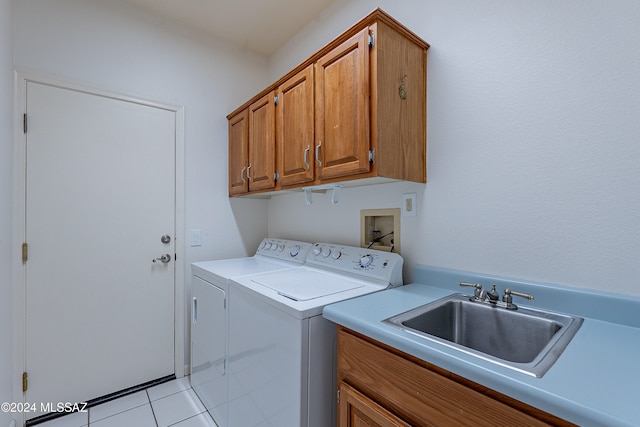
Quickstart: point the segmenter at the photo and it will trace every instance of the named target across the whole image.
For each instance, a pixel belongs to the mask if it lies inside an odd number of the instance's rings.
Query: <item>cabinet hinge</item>
[[[27,262],[28,258],[28,245],[26,242],[22,244],[22,262],[25,263]]]
[[[23,372],[22,377],[22,388],[23,392],[26,392],[28,388],[28,376],[26,372]]]
[[[368,37],[368,43],[370,48],[374,48],[375,44],[375,33],[370,33]]]
[[[279,179],[279,174],[280,173],[276,172],[274,174],[274,181],[276,181],[276,183]]]
[[[375,163],[375,149],[371,149],[369,152],[369,161],[371,164]]]
[[[278,95],[277,97],[276,95],[274,98],[274,105],[278,105],[279,99]]]
[[[27,134],[27,115],[25,112],[23,115],[23,133]]]

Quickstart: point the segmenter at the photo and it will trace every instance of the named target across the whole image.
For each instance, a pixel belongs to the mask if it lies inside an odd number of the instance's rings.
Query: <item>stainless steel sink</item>
[[[542,377],[558,358],[582,324],[582,318],[529,308],[520,307],[516,310],[509,310],[486,303],[470,301],[470,296],[455,294],[387,319],[384,322],[428,340],[434,341],[497,364],[537,377]]]

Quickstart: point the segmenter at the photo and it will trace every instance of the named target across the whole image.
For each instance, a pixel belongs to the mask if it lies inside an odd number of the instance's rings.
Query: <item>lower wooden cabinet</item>
[[[338,332],[338,382],[339,386],[338,427],[372,426],[467,426],[471,427],[486,426],[575,426],[573,424],[428,363],[340,326]]]
[[[339,385],[340,396],[339,405],[339,415],[342,426],[354,426],[389,427],[406,426],[411,426],[375,402],[342,381]]]

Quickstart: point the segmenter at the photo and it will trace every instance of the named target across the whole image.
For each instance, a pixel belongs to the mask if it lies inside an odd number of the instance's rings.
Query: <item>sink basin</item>
[[[541,310],[520,307],[516,310],[510,310],[485,303],[471,301],[469,295],[455,294],[386,319],[384,322],[431,341],[437,342],[494,363],[537,377],[542,377],[558,358],[582,324],[582,318]]]

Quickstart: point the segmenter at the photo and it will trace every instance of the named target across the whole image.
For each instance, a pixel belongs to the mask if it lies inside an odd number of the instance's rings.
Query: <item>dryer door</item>
[[[203,280],[196,276],[192,276],[192,286],[191,359],[191,385],[215,420],[218,426],[227,427],[227,380],[226,369],[227,341],[226,337],[227,319],[225,299],[226,295],[223,289]]]

